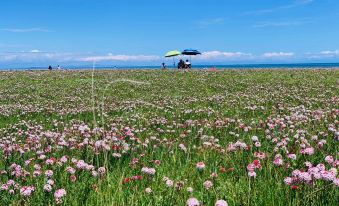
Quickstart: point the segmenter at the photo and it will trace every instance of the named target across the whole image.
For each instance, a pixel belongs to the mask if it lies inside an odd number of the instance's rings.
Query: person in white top
[[[61,68],[59,64],[57,67],[58,70],[61,70]]]
[[[191,68],[191,64],[187,59],[185,63],[186,68]]]

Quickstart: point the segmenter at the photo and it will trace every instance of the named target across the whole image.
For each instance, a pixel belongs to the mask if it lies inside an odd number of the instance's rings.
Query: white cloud
[[[266,21],[268,22],[259,22],[253,25],[254,28],[271,27],[280,27],[295,26],[300,25],[304,22],[299,21],[295,21],[279,22],[272,22]]]
[[[106,55],[96,55],[89,53],[71,53],[47,52],[36,49],[26,51],[14,52],[0,53],[0,63],[4,65],[15,64],[21,65],[30,64],[40,65],[49,64],[62,64],[79,65],[93,61],[112,64],[120,64],[122,65],[127,64],[131,65],[132,64],[138,65],[143,64],[159,64],[160,61],[164,61],[162,57],[155,55],[114,55],[110,53]],[[292,52],[269,52],[261,54],[255,54],[244,52],[210,51],[202,52],[202,55],[192,56],[193,60],[198,63],[213,63],[256,62],[286,61],[308,59],[327,60],[337,58],[339,58],[339,50],[326,50],[315,53],[306,53],[297,55]]]
[[[339,56],[339,50],[335,50],[333,51],[324,51],[320,52],[321,55],[330,56]]]
[[[108,55],[100,56],[96,56],[82,57],[78,59],[79,61],[86,62],[91,62],[93,61],[97,62],[104,61],[150,61],[159,60],[160,58],[159,56],[153,55],[114,55],[110,53]]]
[[[41,51],[37,49],[34,49],[29,52],[33,53],[40,53]]]
[[[5,28],[0,30],[10,32],[16,33],[20,33],[35,32],[51,32],[50,30],[42,28],[23,28],[25,29],[19,28]]]
[[[15,63],[24,62],[24,63],[45,62],[50,62],[48,61],[55,62],[63,62],[74,61],[76,56],[76,54],[66,53],[44,52],[40,51],[40,50],[35,49],[27,52],[24,51],[20,52],[4,53],[0,54],[0,62],[5,62],[10,63],[8,62]]]
[[[202,55],[197,56],[196,59],[199,60],[220,61],[228,61],[226,60],[233,61],[256,61],[258,60],[263,61],[271,59],[281,59],[290,58],[296,55],[292,52],[268,52],[261,55],[251,54],[253,53],[235,52],[231,52],[211,51],[206,51],[208,52],[203,52]]]
[[[339,57],[339,50],[332,50],[334,51],[329,50],[325,50],[317,53],[307,53],[308,56],[306,56],[310,59],[323,59],[334,58]]]
[[[243,13],[243,15],[256,15],[270,13],[277,12],[277,11],[289,9],[297,7],[306,5],[311,3],[315,1],[313,0],[295,0],[290,4],[288,4],[271,8],[258,10],[250,11]]]
[[[267,58],[271,58],[284,57],[290,57],[294,56],[294,53],[292,52],[267,52],[269,53],[265,53],[264,52],[263,57]]]
[[[197,56],[196,59],[205,60],[223,60],[227,59],[246,58],[250,57],[253,55],[251,53],[235,52],[231,52],[213,51],[206,51],[208,52],[203,52],[202,55]]]
[[[6,55],[0,55],[0,61],[5,61],[6,62],[15,60],[17,57],[17,55],[13,54],[8,54]]]
[[[38,62],[65,62],[63,63],[72,62],[90,62],[94,61],[99,62],[110,62],[108,61],[117,62],[143,62],[160,60],[160,56],[150,55],[115,55],[111,54],[99,56],[89,56],[84,54],[68,53],[46,52],[41,51],[37,49],[32,49],[34,50],[27,51],[7,53],[0,53],[0,62],[25,62],[29,63]]]
[[[305,4],[309,4],[315,1],[313,0],[296,0],[295,3],[296,4],[300,5]]]

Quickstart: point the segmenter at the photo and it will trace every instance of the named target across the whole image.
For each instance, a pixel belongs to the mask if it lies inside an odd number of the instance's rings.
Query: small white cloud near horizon
[[[38,49],[31,49],[33,50],[14,52],[0,53],[0,62],[8,62],[12,61],[25,62],[36,62],[34,61],[41,62],[47,61],[62,62],[94,62],[92,61],[99,62],[106,62],[110,61],[114,62],[142,62],[157,61],[161,59],[160,56],[152,55],[114,55],[111,53],[104,55],[89,56],[88,54],[70,53],[49,52],[45,52]]]
[[[123,62],[130,61],[152,61],[159,60],[160,58],[159,56],[153,55],[114,55],[111,53],[109,53],[109,54],[101,56],[96,56],[82,57],[77,59],[78,61],[85,62],[91,62],[96,61],[94,62],[107,61],[125,61]]]
[[[316,53],[307,53],[309,59],[321,59],[338,58],[339,56],[339,50],[326,50]]]
[[[27,63],[52,62],[69,62],[74,61],[75,57],[76,58],[77,54],[71,53],[64,53],[48,52],[44,52],[37,49],[35,49],[28,51],[12,52],[4,53],[0,53],[0,62],[4,62],[8,63],[12,62],[21,63]]]
[[[284,59],[288,59],[293,57],[296,55],[292,52],[267,52],[263,54],[259,55],[254,54],[250,53],[238,52],[232,52],[212,51],[206,51],[208,52],[203,52],[202,55],[196,56],[195,58],[196,60],[205,61],[215,61],[219,62],[224,61],[255,61],[260,60],[262,61],[274,59],[280,59],[280,60]]]
[[[17,33],[21,33],[36,32],[53,32],[49,30],[48,29],[40,28],[23,28],[25,29],[21,28],[2,28],[4,29],[0,29],[3,31]]]
[[[266,52],[268,53],[264,53],[263,56],[263,57],[268,58],[272,58],[287,57],[293,57],[295,54],[292,52]]]
[[[196,57],[196,59],[201,60],[219,60],[236,59],[241,59],[248,58],[254,56],[250,53],[236,52],[231,52],[213,51],[207,51],[205,52],[204,52],[200,55]]]
[[[294,21],[278,22],[270,22],[266,21],[268,22],[259,22],[253,25],[252,27],[255,28],[272,27],[280,27],[297,26],[303,24],[303,22],[299,21]]]
[[[330,51],[328,50],[327,51],[323,51],[319,53],[322,55],[331,56],[339,56],[339,50]]]
[[[40,53],[41,51],[37,49],[34,49],[29,52],[31,53]]]

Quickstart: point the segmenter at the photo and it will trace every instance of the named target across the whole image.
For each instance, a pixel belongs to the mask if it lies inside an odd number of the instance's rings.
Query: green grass
[[[12,178],[19,185],[12,195],[8,191],[0,190],[0,205],[56,205],[53,194],[56,189],[65,188],[67,194],[63,199],[63,205],[185,205],[189,197],[196,197],[202,205],[214,205],[217,199],[224,199],[231,205],[337,205],[339,197],[338,187],[329,181],[317,180],[309,184],[295,183],[299,189],[293,190],[284,183],[284,178],[290,176],[294,169],[307,170],[304,163],[308,161],[316,165],[320,163],[325,164],[327,171],[332,167],[323,160],[328,154],[338,160],[338,137],[329,128],[335,128],[338,132],[339,87],[339,70],[228,70],[217,72],[195,71],[95,71],[93,80],[91,71],[29,72],[0,72],[0,146],[0,170],[8,172],[0,174],[0,186]],[[106,168],[107,172],[100,177],[92,177],[91,172],[78,170],[74,173],[77,178],[76,182],[71,182],[65,168],[69,166],[75,167],[70,158],[80,159],[94,166],[96,171],[100,166]],[[129,144],[130,150],[124,152],[120,146],[117,150],[94,150],[95,141],[103,140],[112,148],[112,137],[125,138],[121,142]],[[51,193],[47,193],[42,189],[48,179],[43,175],[33,178],[34,164],[40,164],[42,173],[48,169],[53,170],[55,184]],[[253,154],[257,151],[265,152],[267,157],[261,161],[262,169],[256,170],[257,178],[248,178],[246,166],[256,158]],[[38,159],[37,151],[43,151],[47,158],[60,159],[64,154],[69,157],[68,162],[62,165],[46,165],[43,160]],[[74,124],[87,124],[92,129],[88,136],[89,144],[81,146],[85,138],[77,129],[71,129]],[[13,163],[21,165],[29,174],[24,177],[14,177],[9,166]],[[239,140],[250,146],[247,150],[227,151],[228,144]],[[315,148],[315,153],[309,156],[300,154],[301,141]],[[30,197],[20,196],[20,186],[35,185],[35,190]],[[180,190],[167,187],[162,178],[169,177],[175,184],[180,181],[184,184]],[[291,139],[285,146],[277,149],[277,143],[267,139],[267,134],[279,141],[287,138]],[[279,119],[286,124],[285,128],[276,127],[268,131],[268,123]],[[141,173],[141,167],[149,167],[157,169],[155,175],[150,177]],[[9,145],[24,149],[24,154],[16,151],[6,155],[5,148]],[[284,165],[279,168],[272,163],[276,154],[282,155]],[[121,183],[125,178],[142,174],[143,179],[126,183]],[[130,127],[137,140],[132,139],[122,132],[124,127]],[[259,137],[261,148],[254,147],[251,139],[254,135]],[[62,138],[74,146],[57,147],[57,143]],[[205,170],[198,172],[195,164],[202,161],[206,164]],[[202,184],[207,180],[211,180],[214,185],[207,191]],[[297,155],[297,160],[288,160],[286,150]],[[323,148],[318,148],[317,143],[322,139],[327,141]],[[56,136],[51,138],[44,136],[45,132],[53,132]],[[38,143],[30,143],[32,135],[39,138]],[[134,157],[140,161],[134,166],[129,165]],[[178,144],[184,144],[187,148],[187,152],[180,150]],[[240,130],[240,124],[250,127],[249,131]],[[144,193],[147,186],[153,190],[151,194]],[[112,157],[113,152],[122,154],[120,158]],[[318,135],[318,141],[311,140],[312,135]],[[30,158],[34,158],[29,165],[23,163]],[[192,194],[186,191],[187,186],[193,188]],[[94,127],[100,128],[101,132],[93,132]],[[160,165],[156,166],[153,160],[160,160]],[[218,173],[216,178],[210,178],[212,173]],[[51,151],[46,151],[47,146],[52,146]],[[221,167],[225,168],[226,172],[220,172]],[[95,85],[92,91],[92,79]],[[289,168],[284,167],[289,162]]]

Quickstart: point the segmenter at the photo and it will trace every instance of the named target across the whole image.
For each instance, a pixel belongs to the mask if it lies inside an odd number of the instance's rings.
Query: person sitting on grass
[[[191,64],[187,59],[185,63],[185,68],[190,69],[191,68]]]
[[[185,68],[185,64],[183,60],[181,58],[178,64],[178,69],[184,69]]]

